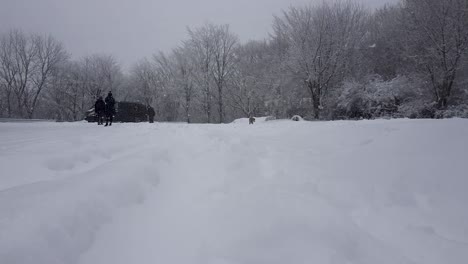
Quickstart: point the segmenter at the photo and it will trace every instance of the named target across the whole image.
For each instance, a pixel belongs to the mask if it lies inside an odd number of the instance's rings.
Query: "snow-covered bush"
[[[468,105],[459,105],[455,106],[450,106],[446,109],[444,110],[439,110],[435,111],[435,118],[440,118],[438,119],[445,118],[453,118],[455,117],[468,118]]]
[[[416,100],[414,101],[409,101],[399,106],[398,111],[398,115],[395,117],[405,117],[414,119],[417,118],[434,118],[437,110],[435,102],[431,102],[429,103],[422,100]]]
[[[297,115],[295,115],[290,119],[293,121],[303,121],[304,120],[301,116]]]
[[[413,110],[415,98],[419,98],[424,95],[421,85],[421,81],[417,79],[410,79],[404,76],[400,76],[386,82],[379,76],[369,76],[367,81],[363,83],[352,81],[348,81],[344,82],[341,88],[341,92],[334,103],[335,107],[332,112],[332,118],[337,119],[369,119],[383,117],[410,117],[410,115],[420,116],[421,112],[426,112],[424,104],[416,105],[416,109]]]

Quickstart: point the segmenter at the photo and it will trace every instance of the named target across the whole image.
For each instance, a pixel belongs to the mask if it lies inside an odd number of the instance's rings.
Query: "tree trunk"
[[[34,110],[32,109],[27,111],[28,117],[28,119],[32,119],[33,118],[33,114]]]
[[[218,88],[218,92],[219,98],[218,97],[219,113],[219,123],[224,123],[224,119],[223,98],[223,91],[222,84],[219,84]]]
[[[28,118],[31,119],[32,119],[34,114],[35,108],[36,107],[39,96],[39,94],[42,89],[42,87],[41,87],[36,94],[33,100],[32,104],[27,110],[28,114]]]
[[[186,99],[186,105],[185,109],[186,113],[186,119],[188,124],[192,123],[191,122],[190,109],[191,99],[190,101],[190,96],[187,96]]]
[[[307,81],[307,85],[311,94],[312,103],[313,111],[313,115],[316,120],[320,119],[320,103],[321,105],[320,96],[320,86],[314,82]]]
[[[11,118],[12,114],[11,103],[11,93],[7,93],[7,104],[8,118]]]
[[[211,94],[209,88],[209,84],[206,84],[206,86],[204,92],[205,99],[204,104],[204,108],[206,115],[207,119],[207,123],[211,123]]]
[[[211,102],[210,100],[207,104],[207,122],[210,123],[212,122],[211,119],[212,121],[211,116]]]
[[[23,110],[23,103],[21,99],[23,99],[19,96],[17,96],[18,110],[18,114],[20,118],[23,118],[24,117]]]
[[[320,118],[320,103],[318,99],[319,98],[312,98],[313,101],[314,119],[319,120]]]
[[[453,86],[453,82],[455,78],[455,74],[448,74],[443,80],[441,84],[437,85],[436,87],[437,93],[436,91],[437,108],[442,110],[446,108],[448,104],[448,99],[449,99],[451,95],[451,91]]]

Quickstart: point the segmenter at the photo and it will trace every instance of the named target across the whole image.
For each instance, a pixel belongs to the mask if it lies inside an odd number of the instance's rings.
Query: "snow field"
[[[226,125],[142,124],[118,124],[108,129],[85,123],[63,124],[0,124],[0,164],[3,172],[0,178],[0,263],[75,263],[86,264],[109,263],[214,263],[218,264],[257,263],[461,263],[468,261],[468,212],[465,205],[468,197],[467,186],[468,122],[461,119],[446,120],[407,120],[344,122],[302,122],[282,121],[260,122],[252,126],[240,121]]]

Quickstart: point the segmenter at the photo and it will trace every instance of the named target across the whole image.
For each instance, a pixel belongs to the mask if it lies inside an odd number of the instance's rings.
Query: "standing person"
[[[95,103],[94,111],[97,116],[98,120],[98,125],[102,125],[103,123],[104,116],[106,107],[105,103],[101,95],[98,99]]]
[[[155,111],[153,107],[149,106],[147,108],[149,120],[149,123],[154,123],[154,121]]]
[[[249,125],[252,124],[253,125],[255,121],[255,118],[252,116],[250,116],[249,119]]]
[[[112,125],[113,117],[115,113],[115,99],[114,99],[111,91],[109,91],[109,92],[106,98],[105,97],[106,109],[106,122],[105,126],[110,126]]]

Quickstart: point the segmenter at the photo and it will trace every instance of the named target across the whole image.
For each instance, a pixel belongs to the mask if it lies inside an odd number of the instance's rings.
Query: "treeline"
[[[186,39],[169,53],[159,53],[140,61],[125,74],[111,55],[98,55],[72,60],[61,43],[50,36],[28,35],[14,29],[0,35],[0,115],[4,117],[49,118],[60,120],[81,120],[85,111],[91,107],[98,96],[112,90],[117,100],[136,101],[153,106],[156,111],[156,121],[173,121],[224,123],[240,117],[267,115],[282,118],[300,115],[309,119],[354,119],[387,117],[440,118],[458,116],[468,118],[468,0],[404,0],[395,5],[389,5],[373,11],[350,1],[340,1],[315,5],[291,7],[274,18],[270,37],[266,40],[242,43],[227,25],[207,24],[199,28],[189,29]]]

